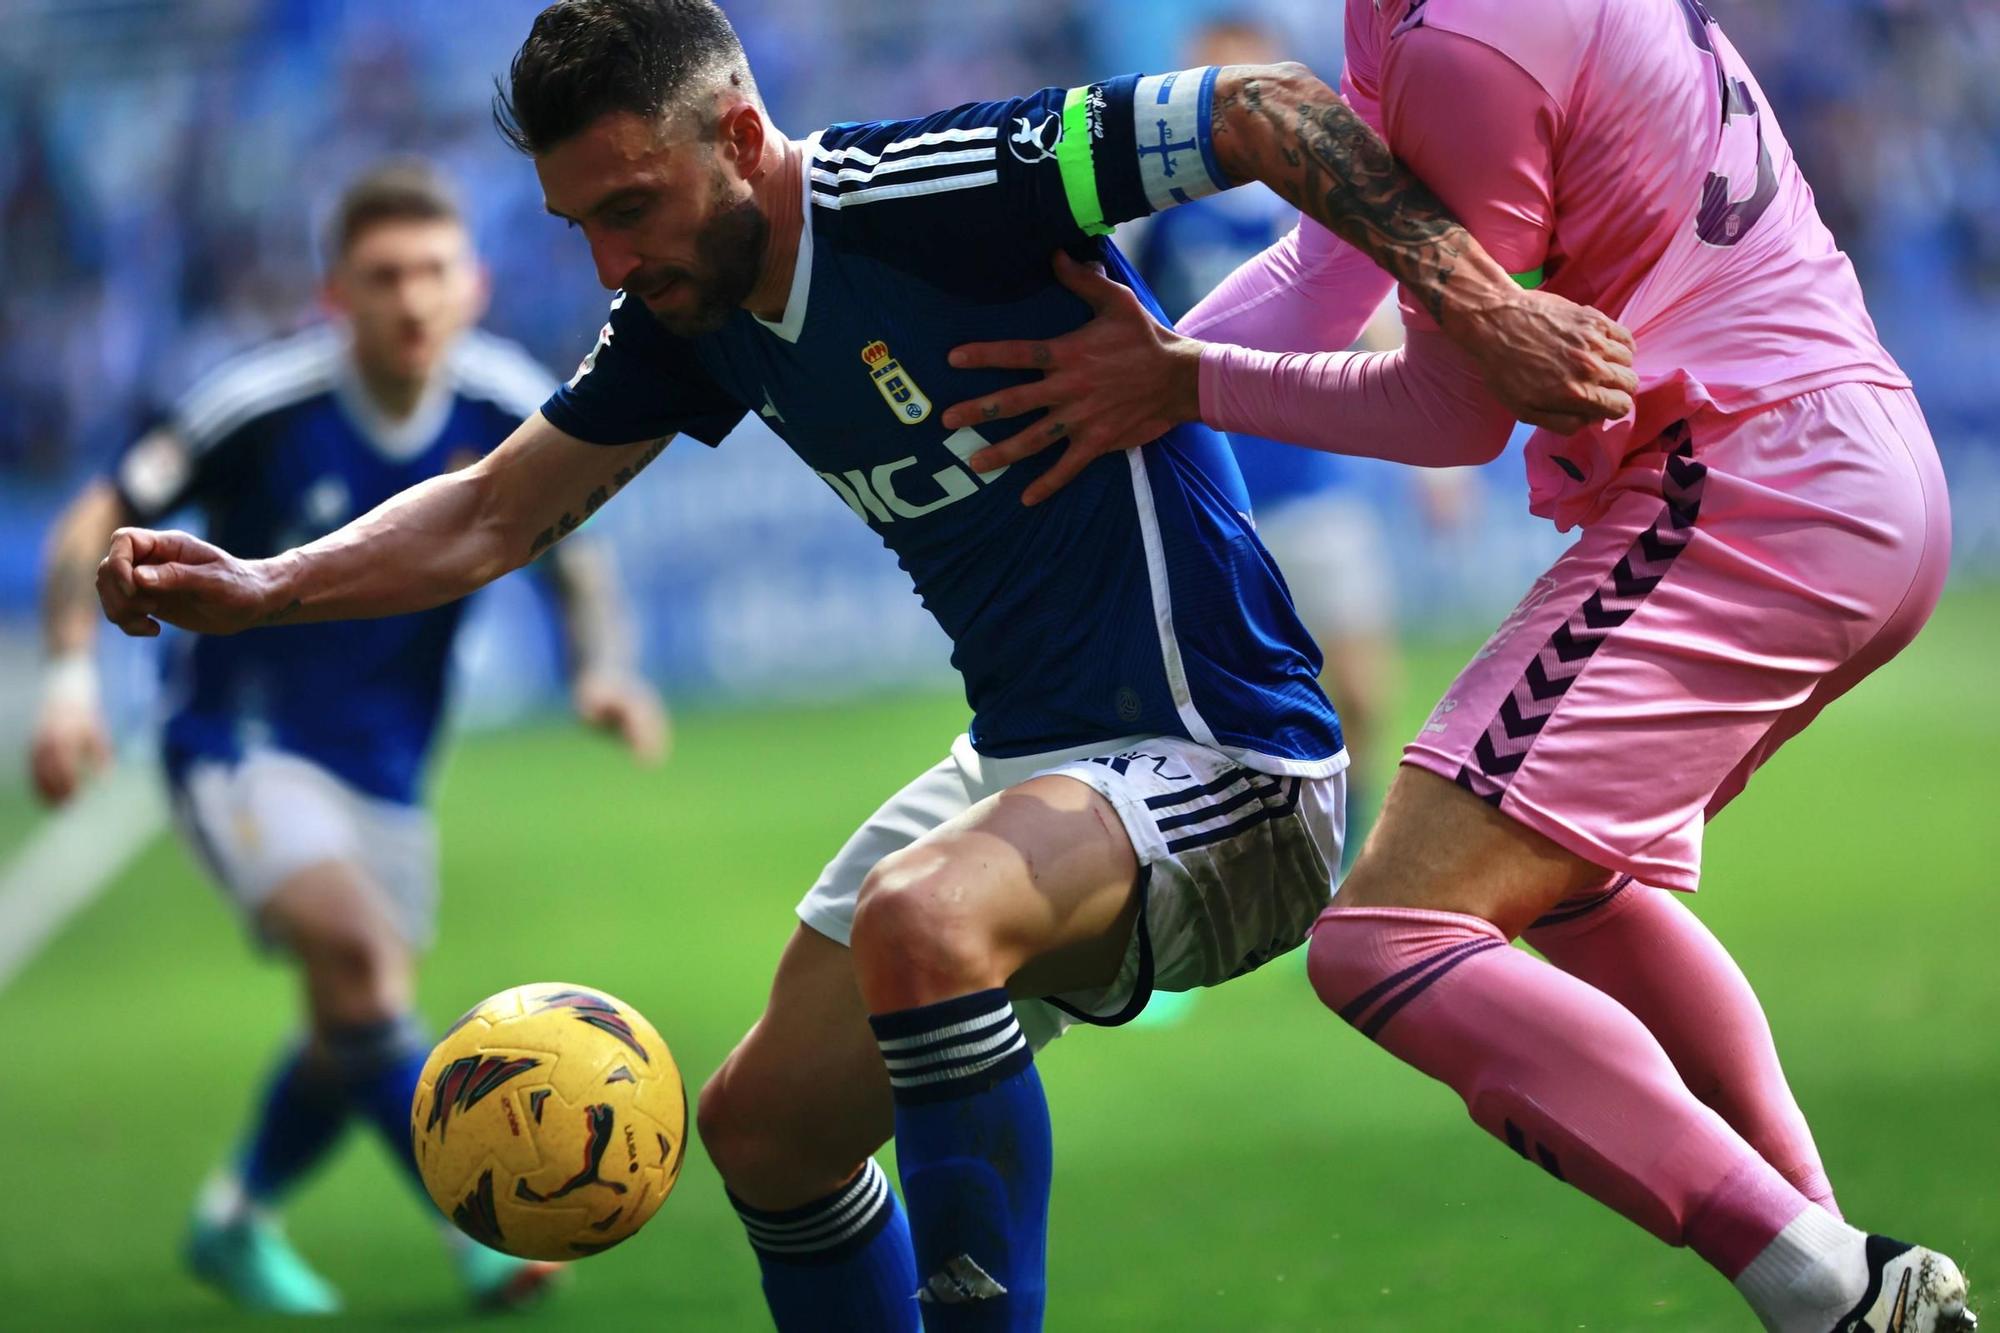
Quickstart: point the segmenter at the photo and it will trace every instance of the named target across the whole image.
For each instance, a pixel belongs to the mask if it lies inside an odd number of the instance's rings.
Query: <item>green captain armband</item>
[[[1073,218],[1084,233],[1091,236],[1106,236],[1114,229],[1105,221],[1098,189],[1092,143],[1094,125],[1101,130],[1104,102],[1102,91],[1094,86],[1070,88],[1064,100],[1062,134],[1055,151],[1061,181]]]
[[[1105,236],[1118,223],[1147,215],[1229,188],[1213,149],[1212,105],[1218,69],[1206,66],[1162,75],[1127,75],[1067,90],[1063,99],[1058,142],[1040,152],[1054,157],[1071,222],[1086,236]],[[1014,154],[1031,165],[1043,159],[1031,155]]]

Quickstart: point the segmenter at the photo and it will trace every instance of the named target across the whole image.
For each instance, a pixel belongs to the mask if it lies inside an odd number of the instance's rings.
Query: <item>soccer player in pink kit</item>
[[[1668,1241],[1689,1246],[1735,1283],[1767,1328],[1793,1333],[1971,1330],[1963,1279],[1949,1258],[1844,1224],[1753,994],[1726,952],[1667,891],[1696,889],[1703,827],[1778,746],[1912,639],[1935,606],[1947,569],[1950,516],[1938,458],[1908,381],[1879,343],[1850,265],[1826,229],[1757,83],[1700,0],[1348,0],[1346,101],[1519,280],[1614,314],[1637,338],[1635,413],[1567,437],[1541,430],[1527,448],[1532,509],[1581,535],[1478,652],[1411,744],[1371,842],[1313,934],[1309,972],[1326,1004],[1371,1039],[1461,1093],[1474,1119],[1518,1152]],[[1407,295],[1408,348],[1380,355],[1339,353],[1387,285],[1362,259],[1311,222],[1232,276],[1181,323],[1181,336],[1153,325],[1122,290],[1059,258],[1057,268],[1100,317],[1064,340],[960,348],[962,363],[1042,367],[1043,381],[954,408],[946,423],[1049,408],[1047,417],[972,461],[998,467],[1067,436],[1070,450],[1030,503],[1096,454],[1132,443],[1123,422],[1187,419],[1330,450],[1437,466],[1490,461],[1505,444],[1509,416]],[[1286,68],[1273,67],[1269,93],[1239,76],[1237,96],[1284,96]],[[1549,961],[1506,946],[1524,935]]]

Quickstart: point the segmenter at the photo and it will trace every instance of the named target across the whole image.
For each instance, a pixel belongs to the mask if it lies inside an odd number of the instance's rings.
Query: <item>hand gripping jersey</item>
[[[1168,314],[1177,321],[1244,262],[1279,241],[1298,221],[1299,213],[1272,191],[1255,184],[1163,213],[1146,223],[1134,254],[1136,266]],[[1347,481],[1353,469],[1343,455],[1297,447],[1245,433],[1231,433],[1228,437],[1254,511],[1260,517],[1285,503],[1318,495]]]
[[[1048,503],[1026,509],[1018,497],[1052,454],[979,477],[963,461],[1022,422],[948,432],[939,422],[945,407],[1033,376],[950,368],[946,353],[965,341],[1055,336],[1085,323],[1090,310],[1053,280],[1051,252],[1065,246],[1152,301],[1117,250],[1100,239],[1114,223],[1224,188],[1207,133],[1213,71],[1125,78],[901,121],[834,125],[805,142],[806,210],[793,284],[781,323],[738,312],[721,331],[685,340],[666,333],[637,300],[619,295],[594,352],[542,410],[554,426],[585,441],[616,445],[683,432],[712,445],[754,410],[893,553],[948,636],[974,715],[970,736],[981,753],[1012,758],[1138,735],[1185,735],[1263,771],[1321,775],[1345,766],[1337,719],[1316,682],[1321,660],[1245,515],[1248,506],[1226,442],[1205,427],[1183,427],[1140,449],[1100,459]]]
[[[386,421],[361,389],[343,335],[324,327],[259,349],[221,367],[193,388],[158,429],[137,441],[117,463],[113,481],[135,522],[151,526],[187,506],[203,511],[209,539],[242,558],[263,558],[324,535],[414,484],[473,461],[502,442],[548,391],[551,378],[519,348],[482,334],[468,334],[451,354],[441,378],[408,420]],[[231,637],[175,636],[167,642],[165,751],[170,773],[177,776],[197,757],[234,759],[251,737],[313,760],[366,793],[393,801],[414,803],[443,706],[450,649],[463,602],[415,614],[380,619],[255,629]]]

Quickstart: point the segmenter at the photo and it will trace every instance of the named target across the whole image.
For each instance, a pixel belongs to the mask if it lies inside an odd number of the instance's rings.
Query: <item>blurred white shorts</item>
[[[1394,596],[1393,571],[1385,533],[1373,505],[1357,496],[1340,492],[1322,492],[1257,510],[1255,530],[1281,570],[1300,616],[1311,633],[1324,640],[1346,635],[1380,634],[1392,627]]]
[[[258,914],[270,895],[301,870],[332,860],[354,866],[381,894],[405,941],[418,950],[427,947],[433,937],[438,897],[438,853],[434,823],[424,809],[385,800],[360,791],[317,764],[285,751],[256,747],[235,762],[207,759],[194,760],[174,789],[172,806],[176,828],[259,939]]]
[[[1060,774],[1086,783],[1113,804],[1138,856],[1143,907],[1118,977],[1106,987],[1014,1004],[1025,1034],[1037,1049],[1077,1021],[1112,1027],[1137,1017],[1154,990],[1182,991],[1211,986],[1247,972],[1300,944],[1332,897],[1343,838],[1345,772],[1321,778],[1272,775],[1248,769],[1217,751],[1180,738],[1143,738],[1075,751],[1004,760],[980,756],[961,735],[946,758],[893,796],[852,835],[796,909],[805,925],[845,946],[862,882],[877,861],[909,845],[986,797],[1041,774]]]

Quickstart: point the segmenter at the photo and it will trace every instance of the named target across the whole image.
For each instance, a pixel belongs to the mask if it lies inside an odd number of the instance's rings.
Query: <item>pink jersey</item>
[[[1634,332],[1641,387],[1635,417],[1565,438],[1540,431],[1528,447],[1531,507],[1566,528],[1600,513],[1619,479],[1668,425],[1707,407],[1736,414],[1841,382],[1908,385],[1876,335],[1851,266],[1817,215],[1811,193],[1753,76],[1698,0],[1347,0],[1345,95],[1509,272],[1621,319]],[[1398,396],[1375,384],[1393,365],[1293,363],[1289,384],[1347,397],[1366,415]],[[1251,375],[1270,375],[1275,363],[1241,360],[1234,366],[1204,365],[1203,394],[1240,416]],[[1212,335],[1269,347],[1253,330],[1198,309],[1188,321]],[[1429,330],[1429,320],[1404,302],[1413,330]]]
[[[1529,447],[1533,507],[1567,525],[1584,519],[1628,450],[1704,405],[1735,413],[1844,381],[1908,384],[1877,338],[1850,265],[1819,218],[1809,189],[1754,77],[1699,0],[1348,0],[1348,85],[1356,106],[1511,272],[1542,271],[1547,289],[1619,317],[1636,335],[1641,383],[1637,420],[1565,440],[1542,432]]]

